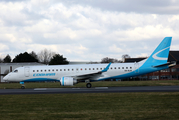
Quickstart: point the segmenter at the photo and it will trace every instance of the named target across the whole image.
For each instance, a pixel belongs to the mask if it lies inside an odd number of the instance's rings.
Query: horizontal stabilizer
[[[167,62],[167,63],[155,66],[152,66],[156,68],[157,67],[167,66],[168,65],[170,67],[172,67],[176,65],[176,62],[172,63],[174,62]]]

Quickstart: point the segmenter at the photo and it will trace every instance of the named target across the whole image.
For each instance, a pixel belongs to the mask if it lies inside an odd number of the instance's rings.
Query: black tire
[[[91,83],[87,83],[86,86],[87,88],[91,88],[92,87]]]
[[[25,89],[25,86],[21,86],[21,89]]]

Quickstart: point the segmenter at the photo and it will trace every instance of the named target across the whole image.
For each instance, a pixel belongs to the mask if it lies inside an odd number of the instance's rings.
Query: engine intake
[[[61,85],[64,86],[74,86],[72,85],[77,84],[77,80],[71,77],[62,77],[60,80]]]

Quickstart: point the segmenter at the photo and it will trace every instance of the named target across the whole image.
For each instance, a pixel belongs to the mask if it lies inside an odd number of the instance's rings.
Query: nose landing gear
[[[21,89],[25,89],[25,85],[23,85],[22,84]]]
[[[20,82],[21,86],[21,89],[25,89],[25,87],[24,82]]]

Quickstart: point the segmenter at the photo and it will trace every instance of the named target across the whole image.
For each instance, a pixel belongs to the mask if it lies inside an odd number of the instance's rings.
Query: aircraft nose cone
[[[2,79],[5,81],[7,81],[9,76],[7,75]]]

